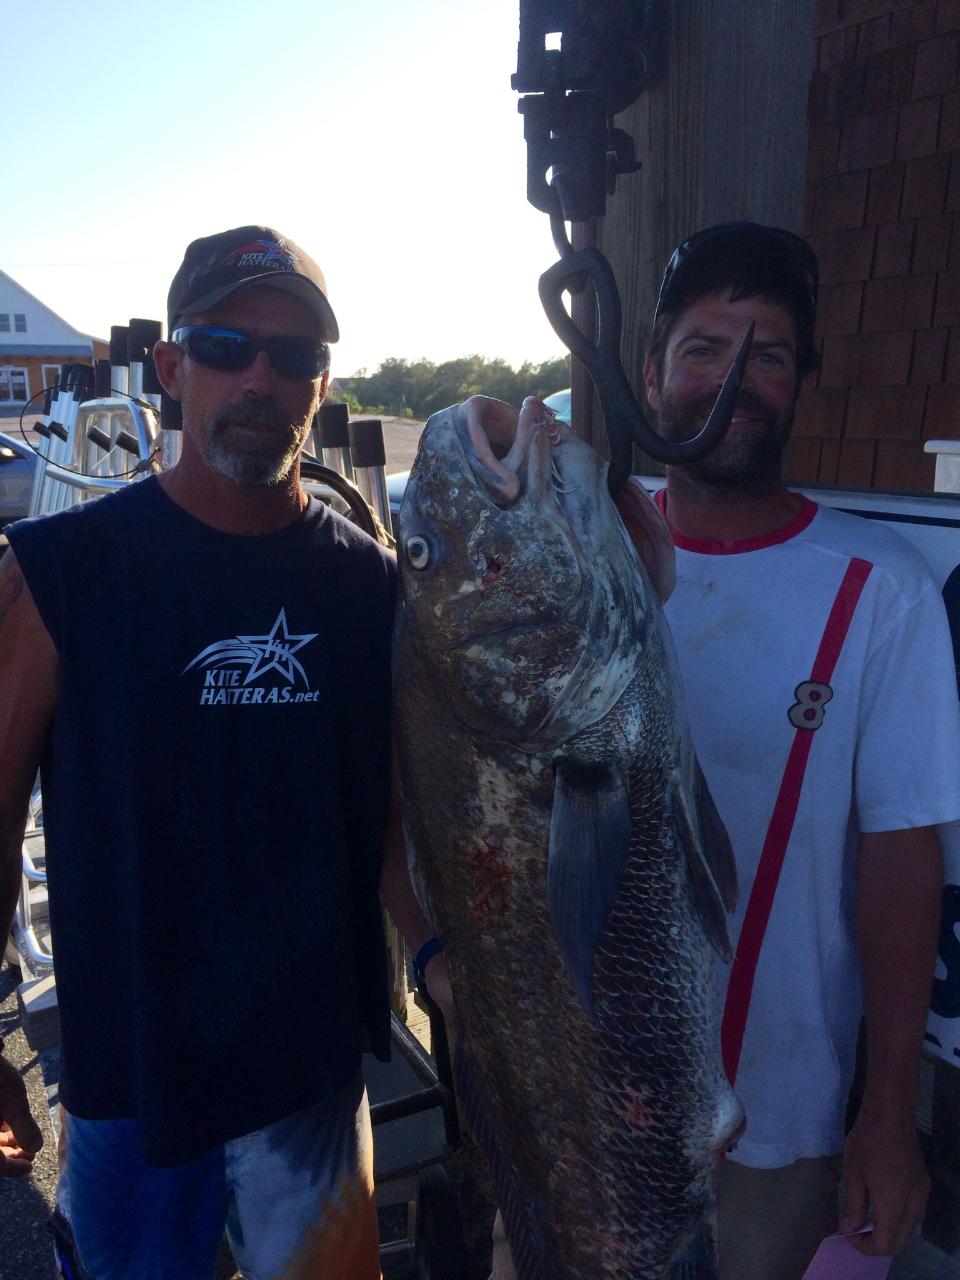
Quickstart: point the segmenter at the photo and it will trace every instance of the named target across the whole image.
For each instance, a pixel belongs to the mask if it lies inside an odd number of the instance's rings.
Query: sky
[[[443,360],[472,353],[534,363],[565,353],[539,307],[537,278],[555,259],[547,217],[527,204],[523,123],[509,79],[516,66],[519,0],[272,0],[169,0],[150,6],[99,0],[81,7],[69,0],[35,0],[4,15],[4,48],[3,100],[8,162],[0,219],[0,267],[77,329],[103,337],[133,316],[162,318],[167,288],[190,239],[249,222],[272,226],[307,250],[322,265],[342,336],[334,352],[334,376],[374,369],[386,356]]]

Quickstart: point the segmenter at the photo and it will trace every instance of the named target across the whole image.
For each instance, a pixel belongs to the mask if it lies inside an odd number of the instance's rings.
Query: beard
[[[275,400],[244,396],[234,404],[219,411],[210,421],[203,449],[204,458],[210,468],[226,478],[245,486],[276,486],[288,477],[301,451],[307,431],[307,422],[293,423]],[[237,426],[250,429],[241,433],[234,430]]]
[[[758,420],[743,428],[732,428],[706,456],[694,462],[682,464],[681,469],[684,474],[712,489],[735,489],[763,494],[776,487],[781,478],[784,452],[794,419],[794,407],[780,415],[753,392],[741,391],[737,399],[734,415],[743,412]],[[662,435],[669,440],[686,440],[698,434],[715,402],[715,395],[683,400],[663,392],[658,417]]]

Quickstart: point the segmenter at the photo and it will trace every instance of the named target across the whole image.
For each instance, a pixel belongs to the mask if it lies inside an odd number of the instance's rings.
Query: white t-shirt
[[[737,944],[772,815],[778,813],[769,841],[785,843],[785,854],[757,964],[735,1085],[747,1113],[747,1129],[732,1158],[754,1167],[776,1167],[841,1150],[845,1104],[853,1070],[861,997],[854,934],[855,831],[876,832],[942,823],[960,816],[960,727],[955,670],[945,613],[937,587],[918,553],[898,535],[868,520],[819,507],[807,499],[791,524],[766,539],[728,543],[693,542],[677,536],[677,586],[665,609],[676,642],[693,737],[709,786],[728,830],[738,865],[741,897],[730,935]],[[731,967],[720,966],[725,991]]]

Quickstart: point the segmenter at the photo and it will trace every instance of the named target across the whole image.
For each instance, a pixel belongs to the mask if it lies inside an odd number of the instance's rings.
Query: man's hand
[[[0,1056],[0,1178],[22,1176],[30,1172],[35,1154],[41,1149],[43,1141],[41,1132],[30,1113],[24,1083],[16,1068]]]
[[[846,1140],[844,1151],[844,1213],[840,1231],[856,1232],[872,1220],[872,1231],[850,1237],[850,1243],[864,1255],[895,1256],[901,1253],[922,1220],[930,1189],[930,1183],[919,1146],[913,1114],[872,1115],[863,1109]]]
[[[455,1005],[444,952],[439,952],[428,961],[424,974],[429,998],[439,1007],[448,1029],[454,1029],[456,1021]]]

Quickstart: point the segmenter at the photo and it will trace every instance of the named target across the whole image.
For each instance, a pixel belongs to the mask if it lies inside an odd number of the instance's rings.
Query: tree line
[[[425,359],[411,361],[401,358],[386,358],[372,374],[363,369],[353,376],[335,379],[329,398],[347,403],[352,412],[427,419],[434,412],[479,393],[506,401],[519,408],[525,396],[543,397],[570,385],[570,357],[560,357],[537,364],[525,361],[516,370],[502,359],[470,355],[438,364]]]

